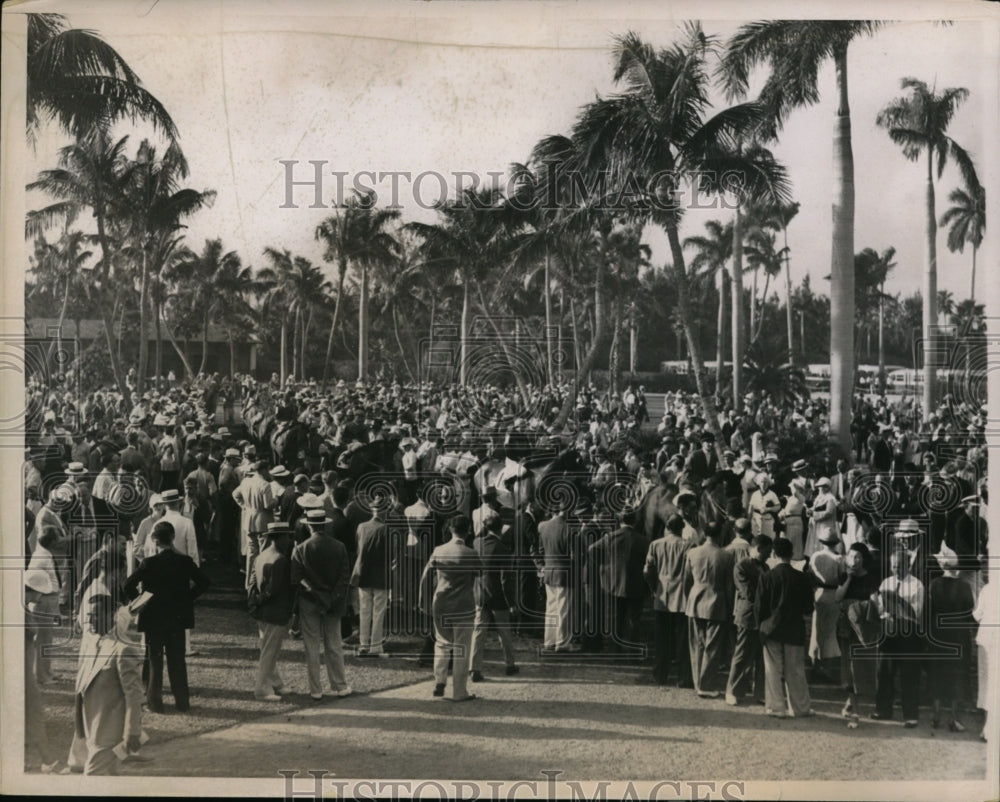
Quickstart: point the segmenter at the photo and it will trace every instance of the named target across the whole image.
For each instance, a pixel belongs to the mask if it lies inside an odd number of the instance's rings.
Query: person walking
[[[467,693],[467,684],[476,607],[474,588],[476,578],[484,567],[480,556],[465,543],[472,528],[468,517],[457,514],[449,523],[451,540],[434,549],[421,578],[421,608],[432,616],[435,630],[434,681],[433,696],[442,698],[445,694],[449,663],[452,662],[452,701],[461,702],[475,699],[476,695]]]
[[[346,549],[341,542],[326,533],[328,521],[322,508],[307,510],[306,519],[311,537],[296,546],[292,552],[290,577],[292,590],[297,594],[300,626],[305,653],[310,697],[318,702],[325,694],[344,698],[353,692],[346,679],[341,630],[341,619],[346,611],[350,572]],[[321,646],[331,691],[324,693],[321,678],[319,653]]]
[[[754,603],[754,614],[764,651],[765,679],[765,709],[768,715],[780,718],[789,716],[800,717],[812,715],[810,696],[805,674],[805,617],[813,612],[813,585],[805,575],[791,566],[793,544],[785,538],[777,538],[773,545],[774,556],[779,560],[778,564],[760,577]]]

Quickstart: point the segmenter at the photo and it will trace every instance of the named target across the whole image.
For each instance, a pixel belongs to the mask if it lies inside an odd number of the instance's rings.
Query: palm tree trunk
[[[787,339],[788,341],[788,359],[789,363],[794,364],[795,358],[793,333],[794,327],[793,319],[792,296],[792,286],[790,276],[790,259],[788,251],[787,236],[787,226],[783,228],[785,256],[786,306]]]
[[[208,342],[209,314],[210,316],[211,304],[206,305],[202,329],[202,348],[200,364],[198,370],[199,375],[203,374],[206,369],[207,362]]]
[[[358,378],[363,381],[367,381],[368,373],[369,319],[369,279],[367,265],[361,264],[361,286],[359,308],[359,323]]]
[[[854,375],[853,353],[854,349],[854,172],[848,92],[847,49],[846,45],[837,47],[834,53],[835,70],[839,101],[835,119],[834,136],[834,170],[832,220],[830,353],[831,386],[830,431],[845,454],[851,454],[851,404],[853,395]]]
[[[738,412],[743,409],[742,388],[743,330],[743,252],[742,213],[738,204],[734,216],[733,235],[733,266],[731,276],[731,311],[732,373],[733,406]]]
[[[570,303],[570,307],[574,354],[574,375],[578,375],[579,367],[582,363],[582,355],[579,334],[579,330],[576,310],[575,299],[571,297]]]
[[[970,298],[974,303],[975,297],[976,266],[977,246],[973,245],[972,250],[972,266],[970,288]]]
[[[682,247],[676,225],[667,225],[667,234],[672,254],[678,300],[678,312],[687,342],[698,393],[701,398],[703,413],[709,430],[715,435],[716,445],[720,461],[722,460],[723,440],[714,400],[714,394],[708,392],[700,342],[695,325]]]
[[[155,326],[155,370],[157,389],[159,389],[159,382],[162,375],[162,341],[161,318],[162,309],[161,305],[158,301],[154,301],[153,306]]]
[[[602,322],[604,317],[602,291],[604,268],[604,258],[598,258],[595,281],[594,287],[596,318],[599,329],[595,331],[589,350],[578,367],[553,426],[556,431],[561,431],[567,422],[575,407],[577,392],[581,382],[590,372],[596,359],[604,332]],[[574,324],[574,335],[576,338],[576,328]]]
[[[726,313],[725,306],[725,295],[726,273],[725,266],[721,266],[718,272],[719,280],[718,293],[719,291],[717,322],[717,353],[716,376],[716,395],[720,396],[722,387],[724,356],[725,322]]]
[[[313,309],[310,308],[308,316],[303,315],[303,326],[301,352],[301,375],[304,380],[306,377],[306,357],[308,337],[313,316]]]
[[[615,301],[613,330],[611,348],[609,356],[609,390],[613,396],[619,394],[620,343],[621,339],[622,321],[621,277],[622,267],[621,260],[619,260],[616,268],[615,283]]]
[[[397,345],[405,368],[411,380],[416,381],[413,373],[408,363],[405,350],[401,341],[399,333],[396,309],[394,303],[391,309],[391,313],[393,325],[393,329]]]
[[[148,365],[147,309],[148,303],[148,255],[145,245],[142,249],[139,307],[139,353],[135,392],[139,397],[143,393]]]
[[[630,335],[629,350],[630,354],[629,361],[629,371],[633,376],[637,371],[638,328],[638,325],[635,316],[635,306],[634,301],[630,306],[629,327]]]
[[[431,374],[432,356],[434,349],[434,331],[436,308],[436,295],[432,291],[431,296],[431,304],[429,328],[428,346],[426,356],[426,364],[424,376],[428,381],[433,379]]]
[[[545,321],[546,331],[545,338],[546,344],[547,370],[546,374],[548,383],[551,385],[554,380],[553,351],[552,320],[551,297],[550,270],[550,256],[548,248],[548,244],[546,244],[545,252],[544,275],[544,280],[545,284],[544,291]]]
[[[753,335],[753,340],[756,341],[762,332],[767,294],[771,277],[770,273],[766,273],[764,290],[759,313],[757,317],[757,326],[756,331]]]
[[[280,333],[280,386],[284,387],[287,376],[287,365],[286,361],[287,355],[287,316],[283,316]]]
[[[301,334],[301,325],[300,321],[301,315],[301,310],[296,307],[292,322],[293,333],[292,338],[292,346],[293,350],[292,361],[292,375],[296,381],[301,381],[302,377],[300,373],[300,356]]]
[[[757,315],[758,282],[759,266],[755,266],[753,273],[753,279],[751,291],[751,298],[749,314],[749,328],[751,343],[755,338],[754,331],[756,331]]]
[[[469,282],[467,276],[463,276],[463,285],[462,287],[463,295],[460,328],[460,365],[459,382],[462,387],[466,386],[467,376],[467,360],[468,354],[467,350],[468,340],[468,322],[470,302],[469,293]]]
[[[171,344],[181,360],[185,370],[187,379],[193,377],[194,373],[191,367],[189,360],[186,355],[177,344],[176,339],[168,322],[164,318],[163,323],[164,329],[167,334],[168,340]],[[187,346],[187,340],[185,340],[185,351]]]
[[[328,379],[332,361],[333,344],[336,327],[338,322],[344,283],[346,272],[346,263],[343,263],[338,270],[338,280],[337,295],[325,354],[322,381],[325,383]]]
[[[878,385],[880,394],[884,394],[886,386],[886,371],[885,354],[884,331],[884,282],[880,287],[880,294],[878,312]]]
[[[101,303],[102,317],[112,370],[119,391],[124,398],[130,398],[125,380],[125,375],[121,367],[120,354],[116,354],[113,344],[113,311],[110,316],[106,313],[107,306]],[[94,205],[94,213],[98,236],[102,251],[102,260],[105,278],[109,277],[111,273],[112,254],[106,232],[103,202],[99,200]]]
[[[235,376],[236,370],[236,364],[235,343],[231,331],[227,330],[227,337],[229,345],[230,357],[230,364],[229,377],[231,378]]]
[[[61,357],[63,352],[62,341],[62,333],[67,310],[68,306],[71,282],[71,275],[69,272],[66,279],[64,295],[60,310],[56,333],[56,341],[49,347],[47,357],[47,363],[52,361],[53,351],[53,346]],[[76,335],[79,340],[79,329]],[[62,370],[57,368],[58,373]]]
[[[922,413],[925,419],[934,411],[937,354],[936,349],[937,300],[936,241],[937,226],[935,212],[935,197],[933,179],[933,149],[928,148],[927,157],[926,206],[926,257],[923,300],[923,323],[924,377]]]

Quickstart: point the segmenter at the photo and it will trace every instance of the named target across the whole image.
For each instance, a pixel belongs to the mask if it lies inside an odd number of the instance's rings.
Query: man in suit
[[[642,644],[639,634],[639,623],[643,607],[645,587],[643,573],[650,541],[633,528],[635,511],[628,506],[617,514],[619,528],[606,534],[590,547],[588,559],[599,565],[599,575],[603,595],[611,600],[613,612],[612,640],[617,649]]]
[[[700,487],[702,482],[713,477],[718,469],[718,458],[715,448],[715,438],[712,433],[707,431],[701,434],[701,449],[692,453],[687,461],[686,470],[689,481],[696,487]]]
[[[173,548],[175,530],[170,522],[163,518],[154,526],[151,535],[158,551],[155,555],[144,560],[125,582],[124,591],[129,598],[138,597],[140,584],[143,591],[151,593],[152,597],[139,614],[139,631],[145,633],[150,669],[146,692],[147,705],[152,712],[163,712],[162,688],[163,680],[163,657],[165,651],[169,679],[177,710],[185,713],[189,708],[189,695],[185,657],[185,631],[194,627],[194,600],[208,588],[210,581],[190,556],[180,553]]]
[[[475,695],[467,693],[467,686],[476,608],[474,588],[475,582],[483,567],[481,557],[465,543],[471,529],[471,521],[465,515],[456,515],[449,524],[452,540],[434,549],[421,578],[420,607],[433,616],[436,637],[434,661],[435,688],[432,694],[436,697],[444,697],[449,662],[452,662],[452,701],[459,702],[475,699]],[[434,590],[430,592],[431,580]]]
[[[391,568],[391,532],[386,520],[392,501],[390,497],[379,495],[371,500],[373,518],[361,524],[357,529],[358,553],[355,569],[355,577],[359,595],[360,628],[358,657],[388,657],[383,647]]]
[[[341,620],[346,610],[350,569],[346,550],[341,542],[325,533],[328,521],[322,508],[315,508],[306,511],[306,519],[310,532],[310,538],[294,547],[291,559],[291,586],[298,595],[299,618],[305,652],[311,699],[320,700],[324,695],[321,678],[319,652],[322,645],[328,679],[331,689],[326,695],[347,696],[353,692],[346,679],[341,631]]]
[[[518,673],[511,630],[510,613],[516,599],[515,575],[513,571],[513,553],[502,536],[503,523],[498,513],[494,511],[482,519],[483,532],[475,538],[473,547],[483,562],[484,570],[475,582],[476,611],[472,641],[472,682],[482,682],[483,654],[487,632],[493,625],[499,637],[504,656],[506,675],[511,676]]]
[[[289,552],[291,545],[291,533],[283,522],[269,524],[265,534],[266,544],[255,563],[253,581],[250,591],[250,598],[254,602],[249,612],[257,620],[261,652],[257,668],[254,695],[260,701],[280,701],[284,685],[277,668],[278,656],[291,618],[294,596],[291,585]]]
[[[696,693],[702,698],[716,698],[720,695],[721,685],[719,671],[727,640],[726,627],[731,626],[734,597],[734,554],[719,547],[719,525],[713,522],[705,526],[705,541],[687,552],[685,572],[686,612],[689,622],[689,644],[693,682]]]
[[[751,683],[755,701],[764,704],[765,672],[762,649],[754,614],[754,604],[760,577],[769,570],[767,562],[771,554],[773,540],[765,535],[758,535],[753,542],[753,554],[742,558],[736,563],[734,571],[735,593],[734,620],[736,627],[736,638],[726,690],[725,703],[738,706],[740,698]]]
[[[562,507],[556,507],[552,517],[538,525],[538,551],[543,560],[542,577],[545,587],[546,602],[543,650],[547,652],[579,651],[579,646],[571,642],[571,634],[569,612],[569,569],[571,561],[569,526],[565,518],[566,510]]]
[[[523,636],[538,637],[544,628],[544,619],[538,614],[541,605],[540,590],[534,561],[537,554],[538,544],[538,511],[536,505],[533,501],[514,514],[513,524],[514,556],[518,587],[517,608],[517,633]]]
[[[787,538],[777,538],[773,545],[774,556],[779,560],[778,564],[760,576],[754,602],[754,617],[764,649],[765,679],[765,705],[767,714],[784,719],[789,713],[796,717],[812,715],[811,704],[805,672],[805,618],[814,611],[814,587],[808,576],[790,566],[794,546]]]
[[[644,570],[644,576],[653,594],[654,622],[654,681],[661,685],[666,685],[671,659],[676,664],[678,687],[692,688],[688,626],[684,580],[687,554],[693,543],[680,537],[684,527],[684,520],[675,513],[667,521],[664,536],[650,543]]]
[[[84,567],[97,551],[102,541],[102,532],[117,529],[117,520],[104,500],[92,496],[90,481],[82,478],[75,481],[76,497],[77,502],[70,511],[67,522],[71,538],[70,556],[72,575],[70,581],[70,590],[77,588],[82,578]]]
[[[259,534],[266,531],[267,524],[274,521],[272,509],[275,501],[270,482],[261,475],[262,464],[256,461],[244,471],[244,478],[231,495],[241,509],[240,532],[240,553],[245,556],[246,581],[249,585],[253,562],[259,552]]]

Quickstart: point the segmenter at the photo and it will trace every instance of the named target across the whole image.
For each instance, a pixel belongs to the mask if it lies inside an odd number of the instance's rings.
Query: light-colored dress
[[[807,556],[811,556],[821,549],[821,541],[828,539],[830,535],[839,535],[837,519],[837,504],[836,497],[828,491],[821,490],[815,499],[812,507],[813,517],[813,524],[810,528],[806,541],[804,551]]]
[[[785,525],[785,537],[792,542],[793,549],[792,560],[802,560],[804,553],[804,533],[805,527],[803,513],[805,508],[803,502],[793,494],[789,496],[784,507],[778,515]]]
[[[814,599],[815,603],[810,641],[809,656],[813,659],[825,659],[837,657],[841,654],[837,638],[837,623],[840,613],[840,603],[835,599],[836,587],[816,587]],[[823,585],[837,586],[844,571],[844,562],[841,556],[822,547],[810,559],[810,569]]]

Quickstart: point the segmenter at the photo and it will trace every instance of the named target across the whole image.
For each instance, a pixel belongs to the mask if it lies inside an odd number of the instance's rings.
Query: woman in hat
[[[837,637],[841,655],[841,683],[848,695],[842,714],[856,724],[858,718],[857,709],[858,695],[874,698],[875,688],[875,664],[872,654],[861,652],[862,647],[871,647],[878,639],[881,633],[880,621],[872,599],[881,582],[881,577],[873,571],[874,562],[871,552],[863,542],[853,542],[845,555],[845,571],[834,594],[836,600],[840,605],[840,614],[837,625]]]
[[[844,562],[838,550],[840,539],[836,530],[823,529],[820,549],[811,556],[808,570],[815,580],[814,607],[810,640],[809,655],[813,662],[814,678],[826,682],[830,681],[829,674],[823,670],[823,664],[829,665],[832,660],[841,656],[837,636],[837,624],[840,614],[840,601],[836,596],[844,569]]]
[[[805,499],[807,490],[805,480],[800,477],[793,480],[790,485],[791,492],[778,516],[784,527],[784,536],[793,543],[793,561],[802,560],[804,555],[804,536],[806,517]]]
[[[812,522],[805,543],[804,550],[805,556],[810,557],[821,548],[820,543],[824,542],[832,536],[839,542],[839,527],[837,521],[837,500],[831,491],[831,481],[825,477],[821,477],[816,483],[816,489],[817,493],[812,506]]]
[[[769,474],[762,472],[757,475],[756,482],[758,489],[750,496],[749,509],[752,531],[753,536],[764,534],[773,538],[775,534],[775,522],[781,507],[778,497],[771,488],[772,480]]]
[[[928,590],[930,624],[928,645],[929,671],[929,689],[933,699],[934,709],[932,727],[939,727],[942,702],[950,706],[948,726],[952,732],[963,732],[965,728],[957,717],[958,704],[965,699],[971,671],[972,631],[975,624],[972,614],[975,604],[971,588],[959,575],[959,556],[943,542],[939,551],[934,556],[943,571],[942,575],[932,580]]]

